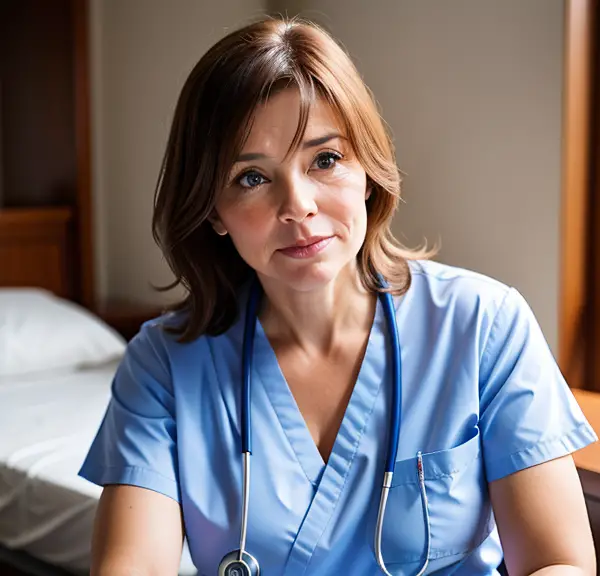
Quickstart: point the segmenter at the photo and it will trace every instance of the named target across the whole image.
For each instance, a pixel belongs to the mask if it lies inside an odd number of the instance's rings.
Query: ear
[[[365,196],[365,200],[368,200],[370,197],[373,191],[373,185],[370,179],[368,178],[367,177],[367,182]]]
[[[215,213],[214,215],[209,217],[208,219],[212,226],[214,230],[219,236],[223,236],[227,235],[227,230],[219,218]]]

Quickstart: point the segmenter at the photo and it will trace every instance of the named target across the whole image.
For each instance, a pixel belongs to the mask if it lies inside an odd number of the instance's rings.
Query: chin
[[[286,270],[276,275],[280,282],[287,285],[291,289],[301,292],[307,292],[320,289],[334,281],[341,271],[342,267],[336,266],[332,266],[332,263],[317,263],[304,267],[300,267],[295,270]]]

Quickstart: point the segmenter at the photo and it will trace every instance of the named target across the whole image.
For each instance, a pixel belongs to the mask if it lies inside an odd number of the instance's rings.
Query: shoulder
[[[498,309],[513,289],[509,286],[496,279],[477,272],[432,261],[417,260],[409,262],[411,273],[411,290],[417,298],[430,301],[441,307],[461,306],[474,307],[472,306]]]
[[[485,340],[497,323],[509,325],[519,318],[533,319],[533,314],[525,300],[516,289],[498,280],[477,272],[432,261],[410,261],[411,285],[407,293],[408,305],[422,315],[446,321],[450,320],[455,327],[474,328]]]
[[[177,334],[171,331],[177,328],[185,318],[185,313],[181,312],[169,312],[162,315],[144,322],[141,326],[139,331],[133,339],[128,343],[128,352],[141,355],[152,354],[161,357],[165,359],[179,343]]]
[[[172,314],[166,314],[159,317],[146,321],[135,336],[128,342],[124,356],[119,366],[115,380],[116,388],[120,389],[132,387],[136,388],[145,382],[153,382],[160,383],[166,390],[171,390],[171,359],[173,348],[176,344],[175,336],[167,333],[164,328],[172,319]]]
[[[162,370],[169,372],[173,375],[176,373],[185,375],[186,371],[192,366],[201,365],[211,361],[213,355],[224,347],[229,347],[233,344],[237,345],[243,325],[243,314],[225,331],[218,335],[203,334],[193,340],[186,342],[181,341],[179,330],[187,319],[187,312],[183,311],[170,312],[145,322],[138,333],[129,343],[127,349],[127,354],[138,358],[141,363],[159,365]]]

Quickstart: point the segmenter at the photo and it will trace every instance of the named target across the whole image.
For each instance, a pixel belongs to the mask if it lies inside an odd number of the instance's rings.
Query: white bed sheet
[[[101,368],[68,373],[0,379],[0,543],[7,547],[22,550],[37,558],[75,573],[89,573],[90,544],[94,515],[101,489],[76,475],[97,430],[110,396],[110,384],[116,367],[114,363]],[[187,575],[197,574],[185,546],[179,574]]]

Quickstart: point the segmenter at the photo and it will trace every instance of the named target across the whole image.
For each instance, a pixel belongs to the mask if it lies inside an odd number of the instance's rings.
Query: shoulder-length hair
[[[387,281],[387,289],[395,294],[403,294],[411,284],[408,260],[429,257],[429,252],[404,248],[392,235],[390,225],[399,201],[401,180],[390,136],[380,116],[374,99],[348,55],[330,35],[317,25],[300,19],[266,18],[232,32],[217,43],[201,58],[186,80],[178,100],[155,195],[153,234],[175,276],[174,282],[160,290],[183,286],[188,295],[171,310],[186,310],[181,324],[173,329],[185,343],[203,334],[216,335],[228,329],[237,317],[239,288],[251,277],[252,270],[239,255],[229,237],[217,235],[209,222],[219,193],[225,187],[227,177],[248,136],[254,111],[272,95],[285,87],[293,86],[300,92],[300,119],[291,147],[292,152],[303,139],[311,104],[316,97],[324,98],[339,118],[353,151],[366,173],[371,192],[367,202],[367,228],[365,241],[358,254],[358,268],[362,283],[367,290],[381,290],[380,275]]]

